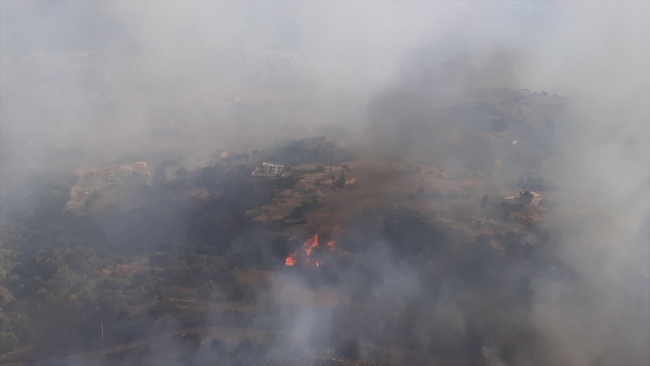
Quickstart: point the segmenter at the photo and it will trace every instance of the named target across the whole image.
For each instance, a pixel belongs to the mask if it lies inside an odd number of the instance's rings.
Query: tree
[[[158,276],[154,272],[146,277],[141,286],[144,297],[149,297],[155,295],[159,293],[163,285],[164,279]]]
[[[13,332],[3,332],[1,333],[0,334],[0,354],[3,354],[11,351],[16,347],[18,343],[18,339]]]
[[[11,331],[18,337],[21,342],[24,342],[29,339],[32,333],[31,328],[31,322],[27,314],[21,313],[14,316],[10,319]]]
[[[336,187],[341,188],[345,187],[346,183],[346,179],[344,171],[342,171],[340,176],[336,182],[335,185]]]
[[[0,286],[0,307],[4,307],[5,306],[14,300],[14,297],[8,289],[1,285]]]
[[[208,301],[214,301],[219,302],[225,299],[225,295],[221,287],[213,280],[208,280],[204,285],[199,288],[199,295],[204,299]]]
[[[486,208],[489,200],[489,195],[487,194],[483,196],[481,202],[481,208]]]

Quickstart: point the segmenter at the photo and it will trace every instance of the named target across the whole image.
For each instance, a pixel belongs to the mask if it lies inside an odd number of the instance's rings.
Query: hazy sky
[[[349,82],[368,84],[386,81],[394,76],[403,59],[418,48],[435,46],[444,49],[475,48],[479,49],[525,42],[537,33],[558,26],[558,4],[542,2],[328,2],[246,2],[238,3],[204,2],[24,2],[2,1],[2,50],[128,49],[139,48],[165,55],[169,53],[186,53],[195,57],[204,56],[215,49],[260,51],[267,50],[284,50],[300,52],[313,68],[314,75],[326,82],[334,78],[336,83]]]

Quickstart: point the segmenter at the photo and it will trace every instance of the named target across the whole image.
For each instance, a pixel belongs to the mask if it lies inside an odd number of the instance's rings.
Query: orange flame
[[[307,267],[311,267],[313,266],[320,267],[322,263],[319,259],[313,258],[311,256],[313,250],[319,246],[319,241],[318,234],[315,235],[306,240],[303,244],[303,247],[299,250],[289,255],[285,260],[285,266],[294,266],[297,262],[299,257],[305,259],[302,259],[302,264]],[[326,245],[332,250],[334,249],[333,242],[330,242]]]
[[[294,265],[296,261],[296,257],[298,253],[299,252],[294,252],[285,259],[285,265],[288,266],[292,266]]]
[[[313,249],[319,246],[318,239],[318,234],[315,234],[315,235],[304,242],[304,246],[306,254],[306,256],[310,256],[311,254],[312,249]]]
[[[317,259],[307,258],[306,258],[303,263],[306,267],[311,267],[313,266],[320,267],[321,263],[321,261]]]

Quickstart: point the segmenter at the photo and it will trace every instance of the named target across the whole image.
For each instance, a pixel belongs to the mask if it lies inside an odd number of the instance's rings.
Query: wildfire
[[[285,265],[288,266],[292,266],[294,265],[296,261],[296,257],[298,252],[294,252],[294,253],[288,256],[285,260]]]
[[[315,234],[315,235],[304,242],[304,246],[306,254],[306,256],[310,256],[313,249],[319,246],[318,238],[318,234]]]
[[[312,257],[313,250],[319,246],[319,241],[318,234],[316,234],[305,241],[304,242],[302,248],[290,254],[285,260],[285,266],[293,266],[297,263],[299,258],[302,259],[301,264],[307,267],[320,267],[322,263],[319,259]],[[330,250],[334,250],[334,241],[327,242],[327,246]]]
[[[335,243],[334,241],[329,241],[327,244],[327,246],[331,252],[332,251],[335,249]]]

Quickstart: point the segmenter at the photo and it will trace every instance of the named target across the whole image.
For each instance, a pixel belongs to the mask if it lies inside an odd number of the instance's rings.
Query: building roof
[[[536,196],[540,196],[540,194],[534,191],[523,191],[525,192],[521,192],[520,195],[525,195]]]

